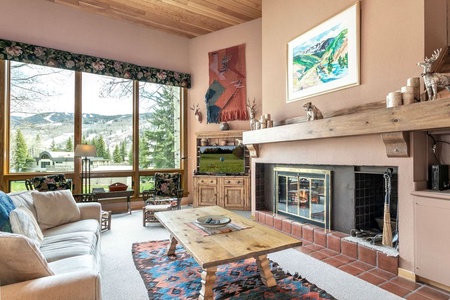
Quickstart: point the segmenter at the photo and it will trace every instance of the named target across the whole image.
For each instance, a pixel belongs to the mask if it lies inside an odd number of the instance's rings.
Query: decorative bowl
[[[225,216],[217,215],[207,215],[209,216],[205,216],[197,218],[196,223],[203,227],[210,228],[219,228],[225,226],[231,222],[231,219]]]
[[[109,186],[109,191],[123,191],[127,190],[128,186],[125,184],[117,182],[118,183],[114,183],[110,185]]]

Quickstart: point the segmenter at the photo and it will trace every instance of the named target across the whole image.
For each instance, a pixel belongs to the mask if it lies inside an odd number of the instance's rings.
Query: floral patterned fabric
[[[166,70],[149,67],[140,66],[129,63],[79,54],[22,43],[0,39],[0,59],[5,60],[9,60],[70,70],[135,80],[166,85],[191,88],[191,78],[190,74],[182,73]]]
[[[57,175],[40,176],[34,177],[32,181],[35,190],[43,192],[46,191],[51,191],[60,190],[71,189],[71,181],[67,181],[64,175],[62,174],[55,174]]]
[[[181,176],[179,173],[156,173],[155,176],[155,194],[158,196],[176,196],[180,188]]]
[[[145,205],[158,205],[166,203],[169,203],[172,209],[180,209],[181,199],[183,196],[183,191],[181,188],[181,173],[155,173],[154,177],[155,179],[155,188],[151,190],[144,190],[142,194]]]

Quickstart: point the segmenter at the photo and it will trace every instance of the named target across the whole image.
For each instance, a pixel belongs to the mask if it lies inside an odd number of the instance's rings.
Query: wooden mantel
[[[253,131],[247,131],[243,133],[243,142],[250,150],[251,157],[258,157],[258,144],[297,141],[326,138],[366,135],[373,134],[381,134],[386,145],[388,157],[404,157],[409,155],[409,151],[408,132],[450,128],[450,97],[440,99],[389,108],[379,108],[357,113],[321,119],[307,122],[285,125]]]

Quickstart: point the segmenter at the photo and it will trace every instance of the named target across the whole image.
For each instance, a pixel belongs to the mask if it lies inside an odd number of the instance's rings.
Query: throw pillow
[[[15,209],[10,213],[10,220],[12,228],[13,233],[21,234],[26,236],[31,239],[37,242],[38,248],[43,240],[43,234],[38,224],[31,211],[23,206]]]
[[[7,232],[12,232],[9,216],[10,213],[15,207],[10,197],[2,191],[0,191],[0,231]]]
[[[70,190],[58,190],[60,191],[38,192],[32,192],[33,200],[37,216],[37,221],[42,230],[43,231],[61,225],[80,220],[81,214]]]
[[[46,260],[33,241],[22,235],[0,232],[0,254],[0,265],[2,266],[0,269],[0,286],[38,278],[53,275],[55,274],[48,265]]]

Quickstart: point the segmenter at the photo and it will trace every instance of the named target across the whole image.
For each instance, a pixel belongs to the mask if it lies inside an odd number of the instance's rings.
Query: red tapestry
[[[237,120],[249,120],[246,104],[246,77],[245,54],[245,44],[215,51],[209,53],[209,87],[205,97],[207,112],[207,123],[216,123]]]

